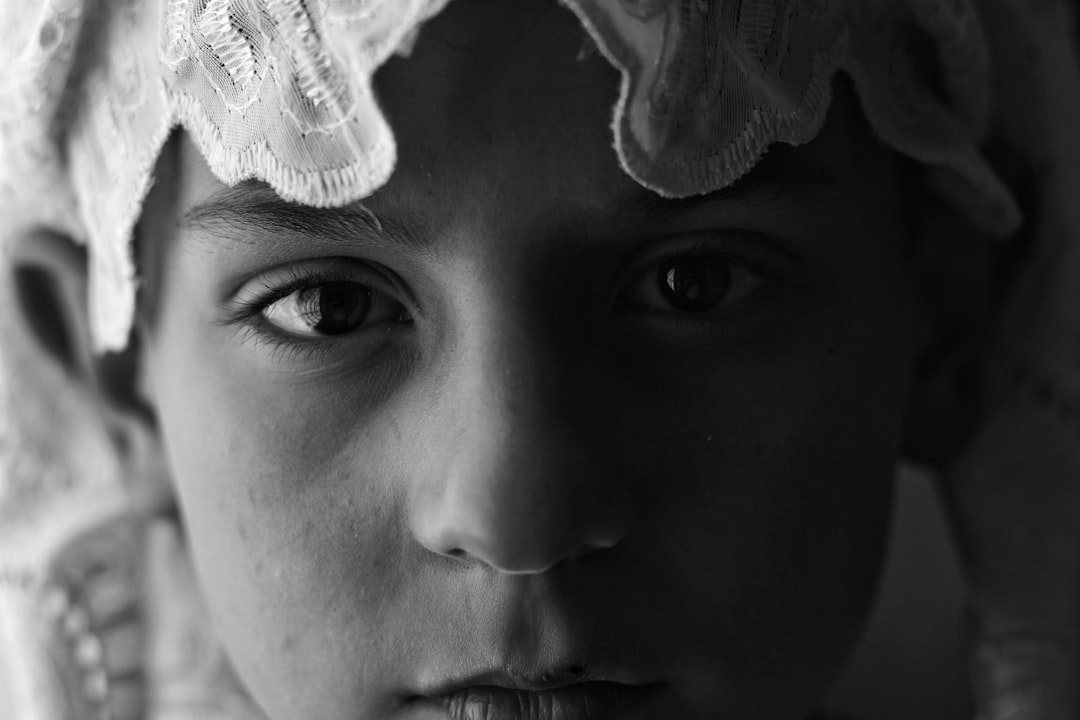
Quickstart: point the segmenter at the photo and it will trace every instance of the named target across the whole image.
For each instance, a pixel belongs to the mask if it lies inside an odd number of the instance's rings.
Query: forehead
[[[455,167],[457,174],[498,189],[510,173],[537,184],[553,182],[567,194],[577,193],[598,175],[614,175],[616,157],[612,144],[610,122],[619,87],[619,74],[596,51],[570,11],[549,2],[521,2],[496,14],[501,23],[485,22],[481,13],[488,3],[453,4],[425,28],[411,57],[390,61],[376,77],[376,91],[398,139],[401,174],[415,172],[426,178],[433,164]]]
[[[864,189],[868,181],[877,182],[892,153],[873,139],[850,92],[841,84],[826,127],[816,141],[804,147],[774,146],[754,170],[734,186],[701,199],[665,200],[642,188],[619,168],[610,125],[620,83],[619,73],[599,54],[570,11],[551,1],[532,0],[510,3],[473,0],[454,3],[424,27],[410,57],[393,59],[376,74],[375,89],[398,143],[398,164],[388,184],[361,203],[343,209],[317,210],[281,203],[267,186],[253,181],[228,190],[213,177],[193,146],[184,144],[180,213],[203,223],[225,215],[254,222],[301,224],[340,235],[339,229],[399,222],[397,239],[455,235],[447,230],[481,221],[496,234],[512,236],[524,225],[542,227],[547,234],[566,228],[576,235],[614,235],[649,222],[665,222],[705,206],[739,206],[745,215],[809,204],[844,203],[845,190]]]

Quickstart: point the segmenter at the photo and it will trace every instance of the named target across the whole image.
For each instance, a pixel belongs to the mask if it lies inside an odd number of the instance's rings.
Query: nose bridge
[[[431,551],[482,563],[507,573],[540,573],[565,559],[616,544],[627,530],[629,503],[616,496],[594,459],[597,455],[575,414],[583,409],[568,396],[566,359],[550,349],[557,344],[546,341],[522,319],[506,315],[473,324],[457,338],[448,371],[442,376],[428,437],[437,438],[431,449],[444,455],[432,459],[430,475],[422,480],[414,515],[414,534]]]

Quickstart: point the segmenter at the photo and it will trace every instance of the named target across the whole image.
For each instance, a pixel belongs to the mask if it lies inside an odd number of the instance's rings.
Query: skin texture
[[[377,77],[377,90],[399,141],[399,166],[388,185],[359,206],[337,211],[291,212],[257,184],[226,192],[184,136],[164,161],[140,231],[146,281],[139,341],[141,390],[155,417],[203,590],[235,670],[272,719],[427,718],[408,699],[477,673],[496,670],[526,680],[569,677],[571,667],[591,678],[662,684],[662,707],[647,717],[801,720],[811,712],[843,664],[871,603],[879,566],[918,326],[905,237],[899,160],[872,137],[844,83],[821,136],[803,148],[779,147],[735,188],[690,203],[653,200],[618,168],[608,125],[619,77],[600,56],[578,59],[585,37],[569,12],[546,3],[518,2],[497,22],[479,22],[489,3],[455,3],[426,28],[411,58],[391,61]],[[315,286],[330,268],[334,280],[373,284],[383,299],[375,320],[351,333],[323,339],[287,339],[258,316],[238,318],[239,305],[299,277]],[[708,313],[684,313],[663,303],[656,274],[670,256],[720,258],[731,267],[732,292]]]

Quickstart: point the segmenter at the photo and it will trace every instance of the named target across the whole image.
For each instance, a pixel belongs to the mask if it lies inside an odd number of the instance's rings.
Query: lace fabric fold
[[[0,0],[0,238],[37,229],[57,231],[87,244],[90,258],[90,302],[95,340],[100,350],[124,347],[134,312],[137,280],[129,242],[162,145],[177,125],[186,128],[218,177],[229,185],[251,177],[266,181],[285,199],[315,206],[342,205],[372,193],[389,178],[395,163],[394,136],[371,89],[371,75],[394,53],[407,54],[424,23],[450,0]],[[1013,22],[1033,4],[1018,0],[794,0],[563,0],[622,76],[621,96],[611,118],[614,142],[624,169],[642,184],[667,197],[701,194],[728,186],[750,170],[773,142],[808,143],[825,122],[833,74],[843,71],[853,79],[869,122],[885,142],[927,167],[928,181],[958,211],[991,235],[1008,236],[1021,222],[1016,201],[983,149],[1002,135],[1031,168],[1055,167],[1051,158],[1066,138],[1080,92],[1052,124],[1030,119],[1024,108],[1046,105],[1042,87],[1028,82],[1025,59],[1039,57],[1038,33]],[[124,512],[125,492],[108,465],[106,441],[88,430],[94,419],[74,412],[80,399],[65,395],[41,408],[10,380],[28,372],[33,359],[18,352],[19,335],[0,347],[0,443],[0,580],[45,574],[69,539]],[[1009,324],[1007,350],[1024,349],[1023,361],[1074,392],[1076,358],[1056,349],[1075,318],[1073,270],[1055,249],[1047,262],[1061,273],[1033,277],[1029,284],[1042,295]],[[0,584],[0,639],[0,669],[11,657],[30,658],[20,689],[35,717],[64,717],[64,709],[50,701],[52,657],[45,650],[25,653],[22,644],[40,641],[17,623],[38,610],[34,595]],[[1061,223],[1036,232],[1077,240],[1076,172],[1068,169],[1070,183],[1057,178],[1039,186],[1046,216],[1060,215]],[[970,476],[982,476],[1017,432],[992,437]],[[66,433],[68,455],[53,463],[41,458],[53,433]],[[992,64],[987,40],[1008,45],[1005,66]],[[62,468],[98,468],[92,475],[73,477]],[[19,434],[32,427],[44,428],[36,439]],[[0,317],[15,304],[10,287]],[[46,374],[39,382],[63,385]]]
[[[623,0],[567,0],[611,61],[624,73],[622,91],[613,127],[623,168],[636,180],[664,196],[687,196],[726,187],[751,170],[772,143],[801,144],[812,140],[823,125],[830,103],[831,80],[836,71],[845,71],[855,80],[866,114],[881,137],[896,149],[925,164],[951,172],[958,181],[949,186],[959,207],[991,234],[1004,235],[1016,228],[1020,217],[1009,191],[980,156],[979,147],[986,134],[990,108],[988,59],[975,9],[969,2],[868,0],[821,2],[758,0],[719,3],[690,0],[664,3]]]
[[[448,0],[157,0],[109,2],[49,0],[29,9],[10,0],[1,9],[5,23],[0,88],[9,104],[0,113],[0,201],[12,232],[31,224],[57,227],[91,248],[91,307],[95,340],[102,350],[124,346],[134,310],[135,279],[129,241],[158,154],[172,127],[186,127],[217,177],[229,185],[251,178],[267,181],[283,198],[312,206],[338,206],[367,196],[387,181],[397,160],[393,135],[370,86],[373,73],[392,53],[407,51],[424,21],[441,10]],[[992,234],[1007,235],[1020,222],[1016,203],[979,151],[988,126],[990,81],[984,38],[972,0],[564,0],[624,78],[613,120],[615,143],[623,168],[642,184],[667,197],[702,194],[728,186],[750,170],[773,142],[808,143],[822,126],[829,106],[832,75],[842,70],[854,79],[870,122],[888,144],[941,173],[935,185],[962,211]]]

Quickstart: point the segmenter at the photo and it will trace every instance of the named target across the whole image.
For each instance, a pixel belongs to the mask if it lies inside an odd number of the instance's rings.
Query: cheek
[[[689,667],[686,676],[702,678],[691,694],[700,694],[705,704],[718,702],[707,678],[718,675],[733,678],[745,692],[732,708],[733,716],[750,717],[765,697],[776,703],[772,717],[796,717],[791,709],[808,707],[838,672],[868,613],[879,573],[890,504],[893,468],[890,455],[871,450],[881,439],[860,431],[839,444],[820,417],[803,417],[814,423],[815,432],[792,417],[792,427],[803,425],[798,437],[775,434],[757,446],[747,443],[719,448],[686,475],[695,477],[693,490],[668,507],[666,522],[658,521],[654,537],[666,546],[663,560],[669,583],[664,594],[681,599],[665,641],[693,649],[684,662],[699,664],[698,673]],[[664,525],[677,528],[665,535],[658,527]]]
[[[362,463],[321,443],[318,448],[286,431],[273,431],[251,424],[250,417],[221,407],[216,423],[190,423],[174,416],[167,428],[188,536],[204,593],[239,675],[273,717],[347,717],[364,707],[364,717],[383,716],[370,706],[375,693],[406,674],[409,649],[402,644],[384,647],[384,640],[403,636],[410,617],[429,617],[440,599],[430,593],[410,556],[410,543],[399,520],[404,514],[396,495],[384,485],[377,457]],[[283,427],[321,429],[301,407],[288,412],[267,405],[262,410],[275,414]]]
[[[815,344],[783,359],[784,372],[760,360],[696,367],[631,384],[597,371],[590,405],[613,408],[582,426],[616,475],[634,484],[639,513],[633,534],[589,577],[560,588],[570,612],[604,635],[627,638],[620,654],[661,656],[684,680],[683,694],[704,707],[729,706],[748,717],[783,717],[782,711],[761,715],[761,697],[782,698],[796,708],[816,695],[839,666],[866,611],[876,574],[888,502],[894,448],[885,380],[852,388],[851,376],[872,359],[829,354]],[[451,651],[467,636],[475,590],[434,566],[405,528],[411,465],[423,453],[408,443],[409,427],[419,421],[407,416],[360,424],[350,398],[229,371],[228,362],[188,353],[206,343],[164,342],[159,398],[161,415],[200,580],[239,674],[273,717],[347,717],[408,675],[415,656],[436,646]],[[735,697],[718,697],[716,687],[741,688]],[[810,361],[818,350],[829,362]]]
[[[410,576],[411,597],[401,591],[410,543],[403,533],[400,486],[380,463],[381,453],[364,453],[372,445],[394,455],[395,438],[368,436],[346,394],[322,392],[311,386],[293,385],[243,369],[196,330],[201,324],[175,315],[156,352],[156,396],[162,433],[167,447],[190,544],[204,595],[237,672],[271,717],[386,717],[367,689],[388,684],[387,678],[403,672],[394,655],[379,644],[406,620],[427,610],[410,608],[410,603],[429,605],[419,577]],[[397,648],[407,658],[409,648]]]
[[[649,590],[673,612],[646,630],[687,651],[681,661],[700,664],[684,673],[702,680],[690,694],[700,694],[703,704],[719,702],[709,683],[717,674],[735,678],[747,691],[733,716],[753,717],[762,698],[775,698],[777,718],[818,696],[840,669],[872,604],[886,536],[910,358],[902,293],[865,291],[859,304],[843,298],[820,304],[786,332],[748,338],[748,352],[664,360],[655,367],[640,366],[636,405],[655,409],[624,449],[652,447],[646,477],[655,478],[641,495],[655,499],[643,517],[652,565],[640,576],[663,578],[663,588]]]
[[[869,607],[881,554],[905,390],[907,351],[898,307],[864,288],[861,302],[819,302],[787,333],[769,324],[747,332],[739,351],[654,354],[636,363],[597,345],[594,355],[610,361],[581,366],[573,383],[562,384],[574,428],[605,481],[630,485],[637,510],[635,527],[622,544],[595,556],[587,574],[552,576],[549,589],[554,616],[580,621],[619,657],[646,657],[678,678],[683,696],[702,708],[724,707],[733,717],[783,718],[809,708],[841,664]],[[370,401],[343,380],[318,384],[252,371],[233,344],[209,337],[205,320],[182,314],[187,305],[176,298],[165,304],[164,332],[154,349],[155,394],[200,580],[236,669],[272,717],[389,717],[388,699],[421,658],[441,653],[450,659],[484,629],[475,627],[500,586],[447,570],[411,536],[406,521],[417,466],[439,467],[409,431],[440,423],[397,398]]]

